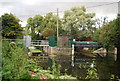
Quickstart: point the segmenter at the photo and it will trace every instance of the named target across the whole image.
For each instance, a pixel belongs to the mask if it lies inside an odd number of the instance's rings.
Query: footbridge
[[[74,47],[100,47],[99,43],[97,42],[87,42],[79,41],[75,41],[75,39],[73,39],[72,44],[72,53],[74,56]]]
[[[72,41],[72,45],[73,43],[75,47],[99,47],[100,46],[98,42],[88,42],[76,41]]]
[[[49,41],[45,40],[35,40],[31,41],[31,46],[49,46]]]

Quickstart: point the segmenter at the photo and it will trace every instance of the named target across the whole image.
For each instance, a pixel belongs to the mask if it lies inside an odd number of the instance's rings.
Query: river
[[[91,63],[93,63],[94,62],[96,67],[94,68],[96,68],[99,79],[113,79],[120,78],[120,75],[119,64],[116,62],[115,55],[110,55],[107,57],[102,57],[98,54],[97,53],[95,57],[91,57],[85,56],[81,54],[76,54],[73,56],[56,56],[48,58],[39,58],[38,60],[38,64],[39,62],[40,66],[44,67],[44,69],[47,69],[48,67],[52,67],[52,59],[54,59],[57,65],[61,65],[61,70],[60,68],[61,74],[68,73],[66,74],[71,75],[73,76],[78,78],[76,79],[85,79],[87,75],[87,69],[91,67]]]

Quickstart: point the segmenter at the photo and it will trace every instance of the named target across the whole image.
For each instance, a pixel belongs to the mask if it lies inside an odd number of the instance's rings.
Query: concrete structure
[[[100,48],[96,50],[92,53],[106,53],[107,52],[106,49],[104,48]],[[108,51],[108,53],[118,54],[117,53],[117,48],[114,49],[110,51]]]
[[[62,55],[69,54],[70,55],[71,54],[71,50],[73,49],[69,48],[62,48],[50,47],[45,46],[47,47],[45,47],[44,45],[43,50],[43,51],[49,54],[64,54]]]
[[[31,36],[30,35],[26,35],[25,37],[24,35],[24,37],[25,42],[24,40],[26,47],[30,47],[31,45]]]

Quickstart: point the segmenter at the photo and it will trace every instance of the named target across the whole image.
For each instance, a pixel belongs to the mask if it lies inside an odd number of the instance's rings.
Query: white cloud
[[[110,21],[116,18],[117,16],[117,14],[96,14],[96,18],[107,17],[109,21]]]
[[[30,5],[35,5],[37,2],[37,0],[26,0],[21,3],[25,4]]]
[[[4,14],[5,13],[10,13],[10,12],[14,14],[20,19],[25,22],[21,22],[22,26],[25,26],[26,24],[26,20],[30,17],[32,17],[37,14],[44,15],[49,12],[54,12],[56,15],[55,11],[56,13],[57,8],[59,8],[59,15],[60,19],[62,17],[64,12],[62,11],[68,10],[72,7],[75,6],[86,5],[84,6],[88,7],[104,4],[108,4],[103,2],[118,2],[118,0],[88,0],[90,1],[86,0],[0,0],[0,15]],[[90,12],[95,12],[97,14],[101,14],[98,16],[103,15],[110,15],[109,17],[114,18],[112,15],[113,14],[117,14],[118,10],[117,7],[117,3],[114,4],[106,5],[93,8],[88,8],[87,11]]]
[[[6,8],[0,8],[0,15],[3,15],[5,13],[10,13],[10,10]]]
[[[118,2],[120,0],[0,0],[0,2],[27,2],[25,1],[33,2],[31,1],[36,2]]]
[[[25,27],[27,23],[26,21],[23,21],[19,23],[22,25],[20,26]]]

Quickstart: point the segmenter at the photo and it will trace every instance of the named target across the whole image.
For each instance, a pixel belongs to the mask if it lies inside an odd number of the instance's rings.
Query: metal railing
[[[49,45],[49,41],[47,40],[32,40],[31,42],[31,46],[39,46],[42,45],[40,46]]]

